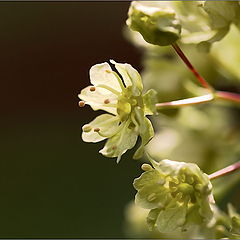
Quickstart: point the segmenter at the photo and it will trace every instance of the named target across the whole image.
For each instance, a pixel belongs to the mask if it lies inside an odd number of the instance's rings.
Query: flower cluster
[[[152,160],[153,168],[149,164],[144,164],[142,167],[145,172],[138,178],[134,182],[134,187],[138,192],[135,199],[135,202],[142,207],[150,210],[147,219],[148,225],[151,230],[157,227],[158,230],[163,233],[168,233],[179,229],[185,231],[195,224],[199,225],[203,224],[207,225],[213,222],[213,211],[211,205],[214,202],[211,190],[212,190],[212,186],[207,175],[203,173],[196,164],[172,161],[168,160],[163,160],[158,163]]]
[[[83,89],[79,95],[79,97],[82,101],[78,102],[80,106],[89,105],[95,110],[103,110],[108,112],[97,117],[91,122],[82,127],[82,139],[86,142],[97,142],[108,139],[104,147],[100,152],[105,156],[110,157],[117,157],[117,162],[119,162],[122,155],[129,149],[133,148],[136,143],[139,134],[141,138],[141,145],[134,155],[134,158],[140,158],[143,153],[143,148],[153,136],[154,132],[150,121],[145,115],[152,115],[155,110],[155,102],[156,94],[154,90],[150,90],[143,95],[143,87],[141,77],[139,74],[131,65],[127,64],[116,63],[114,60],[109,61],[113,64],[119,73],[113,71],[108,63],[96,64],[90,70],[90,80],[93,85]]]

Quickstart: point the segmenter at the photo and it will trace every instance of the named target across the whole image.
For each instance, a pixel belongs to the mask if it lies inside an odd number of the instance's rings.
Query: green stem
[[[240,170],[240,161],[238,162],[237,162],[227,167],[213,173],[209,175],[209,179],[212,180],[216,178],[218,178],[234,172],[237,170]]]

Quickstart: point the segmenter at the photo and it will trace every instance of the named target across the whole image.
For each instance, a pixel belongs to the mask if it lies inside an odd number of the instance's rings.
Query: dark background
[[[103,143],[94,144],[81,142],[81,126],[90,121],[100,113],[92,111],[89,107],[79,108],[77,95],[81,89],[89,84],[88,70],[92,65],[113,59],[120,62],[127,62],[140,69],[140,55],[132,45],[125,40],[122,31],[127,15],[129,2],[1,2],[0,7],[0,67],[1,95],[0,136],[0,238],[41,238],[62,237],[93,238],[124,237],[123,230],[124,207],[134,196],[135,192],[132,186],[133,179],[140,174],[140,164],[131,159],[132,152],[125,154],[121,162],[117,166],[115,159],[105,158],[97,152],[102,148]]]

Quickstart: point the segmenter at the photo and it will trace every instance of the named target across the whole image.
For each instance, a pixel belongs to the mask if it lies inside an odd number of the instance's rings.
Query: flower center
[[[139,97],[132,96],[132,91],[131,86],[127,88],[126,88],[118,98],[117,107],[117,112],[122,122],[126,120],[127,120],[134,108],[134,107],[138,106],[142,106],[142,99],[143,98]]]

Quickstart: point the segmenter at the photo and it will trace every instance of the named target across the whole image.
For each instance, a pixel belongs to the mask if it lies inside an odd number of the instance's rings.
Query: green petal
[[[117,78],[113,72],[109,64],[107,63],[100,63],[102,64],[97,64],[91,67],[90,72],[90,80],[92,84],[96,86],[101,85],[105,85],[114,89],[119,92],[123,91],[122,90]]]
[[[98,142],[103,140],[114,135],[118,131],[119,125],[119,118],[116,116],[115,116],[108,114],[102,114],[94,119],[93,121],[86,125],[90,126],[90,128],[91,130],[86,132],[82,132],[82,137],[83,141],[88,142]],[[97,132],[93,130],[97,128],[99,128],[99,131]]]
[[[221,1],[217,2],[213,1],[205,1],[203,8],[208,14],[210,18],[212,26],[215,29],[225,28],[225,27],[229,26],[230,23],[235,20],[235,19],[238,15],[240,10],[240,7],[238,1]]]
[[[153,89],[151,89],[147,91],[143,96],[144,110],[144,114],[147,115],[154,115],[152,114],[156,113],[156,107],[155,105],[158,101],[157,96],[157,92]]]
[[[162,210],[159,214],[156,222],[158,230],[163,233],[170,233],[176,230],[181,226],[183,225],[186,219],[186,215],[187,209],[185,205],[180,205],[176,203],[176,206],[173,208],[168,208],[164,210]]]
[[[144,146],[151,140],[154,135],[154,131],[150,120],[145,117],[144,114],[143,110],[140,108],[136,108],[134,109],[135,113],[135,117],[138,124],[138,128],[139,134],[141,138],[141,144],[137,151],[135,153],[133,158],[136,159],[141,158],[143,154],[144,150]]]
[[[113,106],[117,104],[117,96],[110,92],[97,87],[95,91],[90,91],[91,86],[87,86],[89,87],[84,88],[78,96],[81,99],[85,101],[85,104],[87,104],[91,106],[93,110],[102,110],[106,111],[115,115],[117,115],[117,113],[116,106]],[[108,105],[107,103],[106,105],[104,102],[107,98],[109,101]]]
[[[147,224],[149,228],[150,232],[151,231],[155,228],[156,221],[161,210],[162,209],[160,209],[156,208],[158,209],[153,209],[149,211],[149,213],[147,217]]]
[[[121,75],[126,86],[127,87],[132,86],[132,92],[133,96],[137,96],[141,95],[143,88],[141,77],[137,70],[133,68],[130,64],[124,63],[126,64],[118,63],[114,62],[116,61],[111,60],[110,62],[115,65],[116,68]]]
[[[100,149],[100,153],[107,157],[117,157],[117,162],[119,162],[121,158],[121,155],[125,153],[127,150],[132,148],[136,143],[138,135],[134,130],[134,129],[129,128],[129,122],[127,121],[121,124],[122,129],[115,135],[113,137],[109,138],[104,147],[101,151]]]
[[[131,5],[128,13],[129,17],[127,21],[128,26],[133,30],[141,33],[146,42],[156,45],[164,46],[169,45],[176,41],[180,37],[181,27],[179,21],[174,12],[173,9],[169,8],[169,2],[148,2],[134,1]]]
[[[139,178],[135,179],[133,184],[135,188],[138,192],[136,195],[135,200],[136,204],[137,204],[142,207],[147,209],[160,208],[164,207],[171,200],[171,196],[169,196],[169,192],[164,186],[165,181],[164,176],[159,173],[159,171],[158,171],[154,169],[151,170],[143,173]]]

